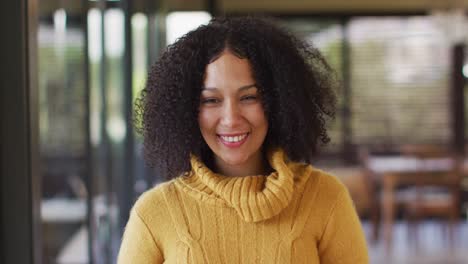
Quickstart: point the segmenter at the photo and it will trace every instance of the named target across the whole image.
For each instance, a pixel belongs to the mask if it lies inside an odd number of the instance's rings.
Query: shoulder
[[[354,223],[358,223],[353,202],[345,185],[335,176],[329,173],[319,169],[311,168],[308,177],[309,178],[303,192],[303,195],[308,202],[306,208],[312,212],[308,214],[308,220],[311,226],[316,227],[313,229],[314,235],[319,241],[327,228],[331,228],[336,224],[334,223],[343,219],[353,219]],[[350,228],[356,227],[359,225],[351,225]]]
[[[327,193],[330,197],[328,198],[332,198],[338,195],[343,195],[341,194],[347,193],[347,189],[343,183],[341,182],[339,178],[334,175],[319,169],[313,168],[312,173],[313,177],[315,177],[320,189],[320,192],[327,196]]]
[[[305,178],[304,180],[307,182],[306,187],[306,192],[314,192],[318,195],[325,196],[324,198],[329,200],[333,200],[347,192],[347,189],[343,183],[339,179],[339,178],[327,172],[320,169],[316,168],[311,165],[307,165],[303,164],[303,165],[295,167],[294,171],[297,176]]]
[[[172,180],[167,182],[161,183],[148,190],[141,194],[135,203],[132,210],[134,211],[143,219],[153,218],[158,215],[165,215],[167,211],[167,204],[168,196],[170,196],[173,191],[174,185],[174,180]]]
[[[322,211],[323,215],[328,215],[332,209],[344,202],[351,199],[350,198],[348,191],[344,184],[335,176],[329,173],[319,169],[310,166],[309,172],[307,176],[309,178],[305,187],[304,192],[308,195],[310,199],[313,199],[314,203],[315,210]]]

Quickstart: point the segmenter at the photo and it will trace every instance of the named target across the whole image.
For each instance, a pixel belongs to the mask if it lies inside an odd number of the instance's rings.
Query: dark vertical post
[[[95,229],[94,220],[94,212],[93,199],[95,192],[93,182],[93,157],[91,141],[91,107],[90,72],[89,47],[89,43],[88,20],[89,0],[82,0],[81,3],[82,6],[81,13],[83,23],[84,39],[83,51],[84,61],[83,69],[84,73],[85,105],[85,153],[86,151],[85,160],[85,170],[84,177],[87,193],[87,217],[86,221],[88,234],[88,256],[89,264],[94,264],[94,254],[93,249]]]
[[[101,54],[99,82],[100,94],[100,132],[101,142],[99,148],[98,160],[104,164],[100,168],[99,177],[104,177],[104,181],[98,181],[106,183],[104,185],[99,187],[99,192],[104,192],[105,196],[105,203],[107,207],[112,206],[112,191],[114,185],[112,175],[112,161],[110,141],[106,128],[108,113],[107,103],[108,69],[106,51],[105,18],[107,6],[106,0],[98,0],[98,5],[101,15],[100,28],[101,26],[101,42],[100,44]],[[107,235],[105,243],[105,251],[104,253],[106,261],[105,263],[112,263],[112,244],[111,235]],[[107,231],[112,233],[112,221],[111,216],[107,212]]]
[[[37,38],[39,15],[39,0],[27,0],[27,19],[28,28],[24,31],[27,35],[28,40],[26,53],[29,60],[29,64],[27,68],[27,75],[29,87],[29,100],[28,104],[29,120],[30,160],[30,191],[32,206],[31,210],[32,216],[32,240],[35,244],[33,248],[33,253],[34,263],[42,263],[42,248],[37,245],[42,245],[41,210],[42,191],[39,163],[39,106],[38,83],[38,42]]]
[[[351,109],[352,100],[351,102],[351,69],[350,65],[351,61],[350,55],[349,26],[349,18],[345,17],[341,21],[343,35],[342,48],[342,87],[343,91],[342,98],[343,102],[341,111],[342,125],[342,147],[343,157],[345,161],[350,162],[353,160],[352,138],[351,117],[352,114]]]
[[[160,1],[150,1],[147,5],[147,12],[146,12],[148,20],[147,33],[147,55],[148,53],[147,60],[147,69],[150,70],[152,65],[156,60],[160,50],[160,44],[158,32],[159,32],[157,24],[157,12],[159,8]]]
[[[215,17],[215,16],[219,15],[219,11],[218,4],[217,0],[205,0],[206,5],[206,9],[211,15],[211,16]]]
[[[148,19],[147,36],[147,70],[150,71],[153,64],[156,62],[160,48],[160,43],[158,33],[157,21],[156,8],[149,8],[150,11],[147,14]],[[154,180],[152,171],[147,165],[146,167],[146,162],[143,162],[144,170],[144,178],[146,186],[150,187],[154,185]]]
[[[464,53],[464,44],[456,44],[452,49],[452,73],[451,84],[452,116],[453,120],[452,125],[453,136],[452,141],[453,147],[456,152],[460,154],[464,154],[465,145],[465,141],[464,137],[465,133],[464,93],[465,79],[463,75]]]
[[[152,12],[147,14],[148,21],[147,32],[147,55],[148,53],[147,60],[147,69],[149,70],[152,65],[155,61],[157,56],[157,50],[156,48],[158,47],[156,33],[157,28],[156,27],[156,16],[154,12]]]
[[[122,0],[124,15],[124,29],[125,43],[123,71],[124,71],[124,99],[126,130],[127,131],[124,143],[124,150],[125,170],[123,179],[119,179],[121,183],[118,191],[120,214],[120,230],[123,230],[129,216],[129,212],[131,208],[135,194],[134,187],[135,182],[134,169],[134,146],[133,123],[133,93],[132,84],[133,80],[132,76],[133,71],[132,40],[132,31],[131,20],[133,12],[132,1],[130,0]]]
[[[164,38],[163,38],[161,30],[163,27],[160,16],[162,16],[157,12],[160,12],[161,1],[152,1],[148,4],[147,11],[148,22],[147,33],[147,39],[148,43],[147,48],[148,48],[147,55],[148,53],[147,62],[148,69],[150,69],[152,64],[155,62],[164,44],[163,42]]]
[[[37,78],[37,24],[38,0],[19,0],[15,1],[0,1],[1,31],[4,37],[0,43],[0,55],[2,64],[0,74],[0,106],[1,133],[0,194],[0,263],[6,264],[27,263],[42,263],[40,204],[41,199],[40,182],[40,177],[38,165],[38,101]]]

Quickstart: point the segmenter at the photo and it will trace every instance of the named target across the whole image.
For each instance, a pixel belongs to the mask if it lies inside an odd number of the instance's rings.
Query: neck
[[[232,165],[225,162],[216,156],[214,159],[214,166],[217,173],[227,176],[236,176],[240,177],[244,176],[263,175],[267,173],[269,166],[267,161],[259,151],[259,154],[251,158],[243,164],[236,165]]]

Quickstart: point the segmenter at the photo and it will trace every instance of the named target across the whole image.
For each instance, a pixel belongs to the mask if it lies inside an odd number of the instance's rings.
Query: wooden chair
[[[448,154],[441,152],[422,152],[417,154],[422,158],[447,157],[453,159],[453,166],[452,170],[448,171],[437,178],[425,181],[416,182],[414,188],[415,192],[414,195],[405,200],[402,204],[404,215],[408,221],[408,234],[410,239],[414,241],[416,246],[418,246],[418,233],[419,223],[423,220],[431,217],[435,217],[443,219],[447,221],[448,238],[450,245],[453,246],[454,240],[454,229],[458,219],[460,211],[460,202],[462,173],[461,168],[463,159],[453,154]]]
[[[460,185],[459,174],[453,172],[447,173],[441,173],[446,175],[435,175],[417,175],[417,172],[410,172],[394,173],[390,175],[387,173],[385,178],[377,177],[370,169],[370,160],[371,154],[376,157],[376,153],[370,153],[369,149],[361,148],[359,151],[359,158],[364,176],[367,191],[370,197],[370,218],[372,226],[372,240],[379,240],[381,223],[383,219],[387,223],[393,219],[383,218],[389,214],[386,210],[382,216],[382,210],[385,208],[395,208],[393,210],[403,209],[403,211],[414,227],[420,218],[424,217],[425,212],[437,214],[435,212],[446,212],[445,205],[451,205],[452,215],[456,214],[454,208],[457,208],[458,201],[450,198],[450,202],[441,198],[440,191],[437,194],[439,198],[437,203],[423,203],[422,199],[429,196],[425,194],[430,190],[434,190],[434,187],[429,188],[426,186],[436,186],[438,189],[450,187],[448,193],[458,198]],[[407,145],[398,150],[398,153],[407,156],[411,156],[421,159],[440,158],[453,156],[444,148],[435,146]],[[385,199],[381,192],[380,185],[382,184],[393,189],[392,199]],[[387,246],[391,245],[391,235],[388,231],[388,223],[387,226],[385,234],[385,240]],[[446,195],[447,191],[443,191],[443,195]]]
[[[382,194],[382,183],[383,179],[381,178],[377,181],[377,177],[371,169],[370,160],[371,156],[387,155],[387,151],[380,154],[379,150],[375,152],[365,148],[360,148],[358,152],[359,161],[364,178],[366,187],[366,191],[369,196],[370,204],[369,216],[371,223],[371,239],[374,243],[379,240],[381,235],[381,229],[383,217],[382,212],[382,204],[387,201],[384,200]],[[392,200],[392,204],[386,207],[396,208],[400,208],[403,203],[412,191],[407,189],[405,190],[396,192]],[[390,238],[385,234],[386,245],[390,245]],[[393,156],[397,153],[394,149],[390,152]]]

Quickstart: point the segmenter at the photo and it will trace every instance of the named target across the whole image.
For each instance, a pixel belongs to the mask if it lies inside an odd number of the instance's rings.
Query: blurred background
[[[336,71],[341,84],[337,91],[338,111],[329,129],[332,141],[314,159],[314,165],[336,175],[348,187],[364,226],[372,263],[468,263],[468,161],[465,154],[468,144],[467,102],[468,54],[468,0],[438,1],[409,0],[403,1],[335,0],[331,1],[187,0],[92,0],[70,1],[48,0],[22,0],[15,4],[2,4],[2,13],[8,18],[2,23],[7,29],[2,46],[3,62],[11,71],[4,71],[2,88],[2,222],[1,263],[114,263],[130,208],[139,194],[159,183],[158,172],[146,167],[141,156],[141,138],[135,134],[132,122],[134,100],[144,86],[148,69],[166,47],[188,31],[208,22],[214,15],[272,15],[279,23],[319,49]],[[10,85],[19,85],[20,89],[5,89]],[[27,262],[18,261],[18,253],[22,256]]]

